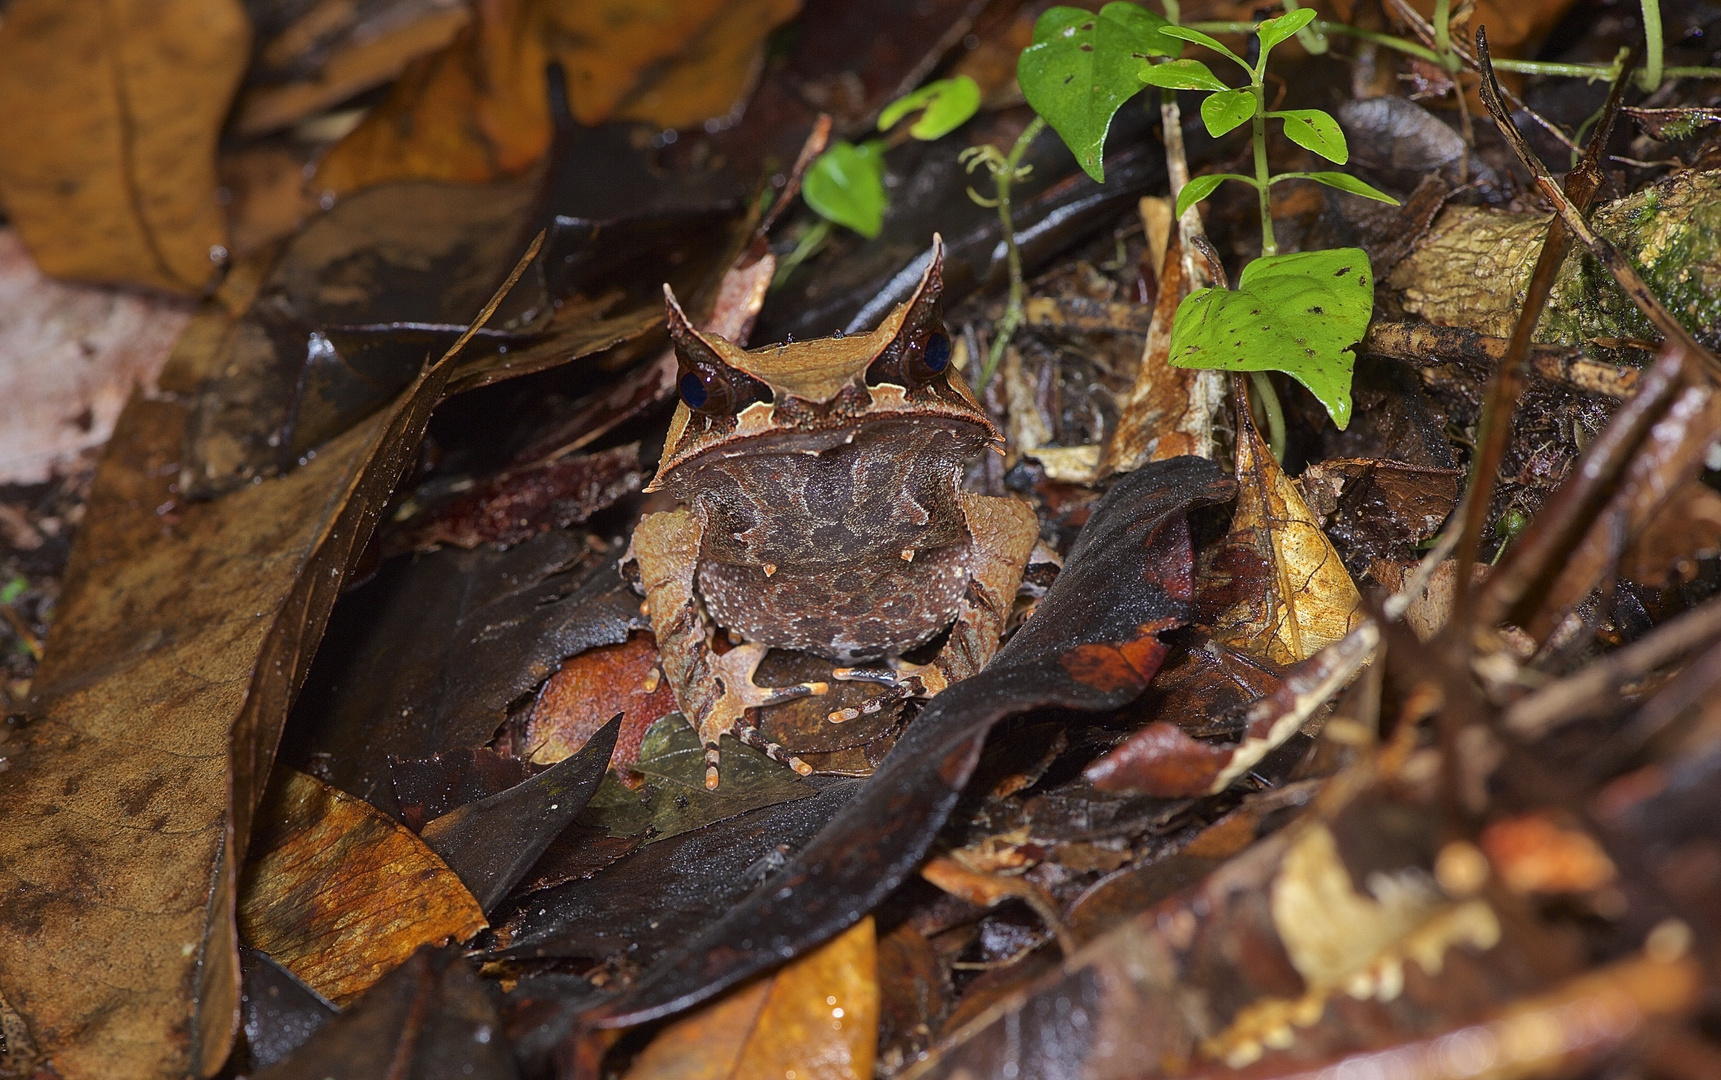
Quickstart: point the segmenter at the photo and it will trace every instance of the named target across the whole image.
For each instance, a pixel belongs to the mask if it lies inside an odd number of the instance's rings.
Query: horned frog
[[[1039,529],[1035,513],[1020,500],[966,494],[959,486],[965,462],[1003,439],[950,361],[952,349],[942,318],[943,243],[935,235],[930,262],[914,293],[868,334],[746,349],[692,327],[666,284],[668,325],[678,364],[678,403],[651,491],[667,489],[682,505],[641,519],[622,565],[641,591],[675,701],[705,745],[706,787],[719,785],[719,736],[729,731],[804,774],[811,768],[764,738],[747,720],[747,709],[829,689],[816,683],[780,689],[755,686],[752,677],[769,647],[804,650],[843,664],[874,664],[868,669],[838,668],[835,676],[888,682],[905,692],[930,695],[979,670],[996,649]],[[912,666],[900,658],[949,627],[950,637],[930,663]],[[715,626],[745,641],[718,656],[712,644]]]

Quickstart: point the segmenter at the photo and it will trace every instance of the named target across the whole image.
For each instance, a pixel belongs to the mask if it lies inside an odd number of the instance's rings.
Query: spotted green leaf
[[[1228,89],[1227,85],[1216,78],[1205,64],[1193,59],[1181,59],[1144,64],[1139,74],[1142,81],[1149,85],[1175,90],[1221,91]]]
[[[1345,164],[1348,160],[1348,147],[1342,129],[1331,115],[1321,110],[1291,110],[1267,114],[1282,121],[1285,135],[1292,141],[1337,164]]]
[[[1316,18],[1316,12],[1311,9],[1299,9],[1278,17],[1261,21],[1256,29],[1259,40],[1263,66],[1267,54],[1278,44],[1288,39],[1306,26]]]
[[[924,110],[909,130],[914,138],[930,142],[956,129],[976,114],[982,101],[980,91],[974,80],[965,74],[951,78],[935,81],[893,102],[882,111],[878,120],[878,130],[885,131],[916,110]]]
[[[803,196],[810,207],[821,216],[835,223],[846,226],[869,239],[877,236],[880,231],[887,200],[883,184],[883,143],[875,141],[856,145],[840,140],[833,143],[810,167],[803,183]]]
[[[1253,118],[1258,107],[1258,100],[1252,89],[1238,89],[1214,93],[1202,101],[1200,110],[1202,119],[1210,135],[1218,138]]]
[[[1279,370],[1301,382],[1324,404],[1339,429],[1347,427],[1351,411],[1350,390],[1355,357],[1349,350],[1363,337],[1372,314],[1374,282],[1369,259],[1361,249],[1345,248],[1258,258],[1245,267],[1236,290],[1201,289],[1180,303],[1173,324],[1169,358],[1173,366],[1241,371]]]
[[[1036,20],[1032,43],[1018,59],[1018,82],[1029,104],[1057,132],[1089,175],[1103,183],[1103,146],[1110,123],[1121,105],[1147,85],[1141,74],[1141,60],[1149,56],[1174,56],[1181,47],[1164,36],[1167,21],[1135,4],[1118,0],[1094,12],[1068,7],[1051,7]]]

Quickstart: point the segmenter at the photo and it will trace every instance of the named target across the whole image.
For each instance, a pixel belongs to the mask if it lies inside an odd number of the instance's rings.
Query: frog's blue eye
[[[951,353],[951,344],[949,338],[944,334],[936,332],[930,336],[925,348],[923,362],[926,369],[933,373],[941,373],[948,364]]]
[[[696,373],[690,371],[682,375],[679,384],[680,396],[690,409],[698,410],[704,407],[709,396],[705,386]]]

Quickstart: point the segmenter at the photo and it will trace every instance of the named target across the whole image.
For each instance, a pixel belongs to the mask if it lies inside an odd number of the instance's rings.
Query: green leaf
[[[1347,427],[1351,410],[1350,389],[1355,358],[1349,351],[1364,335],[1373,311],[1374,279],[1366,253],[1354,247],[1258,258],[1244,269],[1236,291],[1203,288],[1181,302],[1173,322],[1170,361],[1174,366],[1239,371],[1277,370],[1286,373],[1306,386],[1326,407],[1339,429]]]
[[[1243,58],[1231,50],[1218,40],[1204,33],[1181,26],[1167,25],[1161,32],[1165,36],[1202,45],[1229,58],[1246,69],[1252,70]]]
[[[1182,59],[1144,64],[1139,75],[1145,84],[1176,90],[1222,91],[1228,89],[1227,85],[1215,77],[1204,63],[1192,59]]]
[[[1174,212],[1174,219],[1180,219],[1186,210],[1206,198],[1226,180],[1237,180],[1253,184],[1253,179],[1237,174],[1207,174],[1191,178],[1178,195]]]
[[[1356,195],[1394,205],[1400,205],[1398,200],[1361,180],[1351,175],[1334,171],[1321,171],[1319,172],[1282,174],[1273,178],[1273,182],[1289,179],[1308,179]]]
[[[1299,9],[1278,17],[1262,21],[1256,28],[1259,40],[1263,67],[1267,55],[1275,46],[1289,38],[1315,20],[1316,12],[1312,9]]]
[[[1202,119],[1209,133],[1215,137],[1221,136],[1253,118],[1258,107],[1258,100],[1252,89],[1235,89],[1212,94],[1202,101],[1200,110]]]
[[[982,101],[980,91],[974,80],[965,74],[932,82],[888,105],[878,118],[878,130],[886,131],[915,110],[924,110],[919,119],[909,128],[911,136],[923,141],[933,141],[954,130],[976,114]]]
[[[1057,132],[1089,175],[1103,183],[1103,145],[1108,128],[1118,109],[1147,84],[1140,73],[1144,56],[1174,56],[1180,46],[1164,37],[1167,22],[1135,4],[1120,1],[1107,4],[1097,14],[1072,7],[1052,7],[1041,15],[1034,26],[1033,42],[1018,59],[1018,82],[1029,104]]]
[[[869,239],[877,236],[880,231],[887,200],[883,184],[883,143],[875,141],[856,145],[840,140],[833,143],[810,167],[803,183],[803,196],[810,207],[821,216],[835,223],[846,226]]]
[[[1269,113],[1269,116],[1278,118],[1283,122],[1285,135],[1292,141],[1337,164],[1348,162],[1348,148],[1344,134],[1337,121],[1329,114],[1321,110],[1291,110]]]

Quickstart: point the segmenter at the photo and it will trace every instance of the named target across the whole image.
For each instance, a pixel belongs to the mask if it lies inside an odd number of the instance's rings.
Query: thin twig
[[[1523,389],[1526,373],[1524,359],[1566,253],[1568,232],[1561,218],[1551,220],[1504,358],[1489,380],[1466,496],[1461,511],[1463,524],[1457,552],[1457,593],[1453,623],[1468,622],[1475,593],[1471,571],[1479,555],[1481,537],[1493,497],[1499,467],[1508,445],[1515,408]],[[1580,211],[1587,210],[1601,187],[1602,176],[1600,163],[1620,108],[1630,71],[1636,59],[1635,52],[1615,81],[1582,163],[1567,174],[1564,193]]]
[[[1604,714],[1618,706],[1617,692],[1621,687],[1721,637],[1721,598],[1715,598],[1661,625],[1638,640],[1600,657],[1573,675],[1542,688],[1512,705],[1502,716],[1502,727],[1525,740],[1534,740],[1563,725]]]
[[[1558,126],[1528,107],[1526,103],[1510,91],[1500,90],[1501,94],[1516,108],[1522,110],[1534,121],[1570,150],[1581,153],[1583,149]],[[1406,23],[1425,44],[1432,46],[1434,38],[1433,27],[1405,0],[1388,0],[1395,14]],[[1452,51],[1467,68],[1481,74],[1481,62],[1460,42],[1452,41]]]
[[[1637,273],[1630,261],[1610,241],[1596,233],[1554,180],[1544,164],[1534,155],[1513,123],[1502,102],[1502,92],[1489,61],[1485,31],[1477,30],[1477,47],[1482,80],[1480,92],[1500,132],[1572,235],[1585,244],[1608,271],[1618,285],[1665,337],[1669,344],[1677,343],[1682,351],[1701,362],[1712,380],[1721,381],[1721,361],[1696,341],[1684,325],[1667,310]]]

